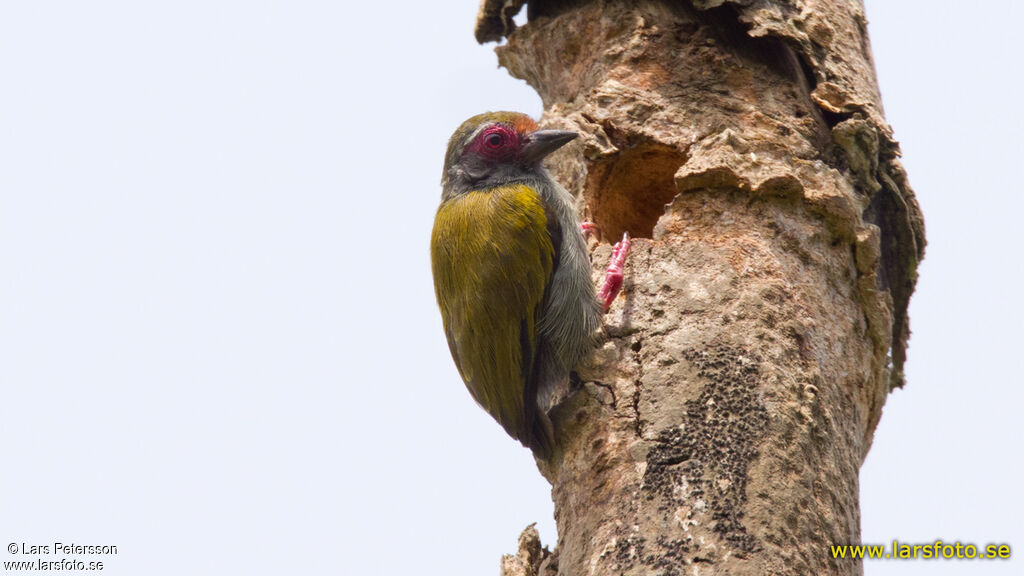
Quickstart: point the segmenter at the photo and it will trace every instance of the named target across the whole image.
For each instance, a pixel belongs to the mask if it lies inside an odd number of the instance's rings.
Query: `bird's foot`
[[[624,264],[630,249],[630,240],[627,232],[623,236],[622,240],[614,245],[611,257],[606,272],[603,284],[598,294],[598,297],[603,307],[603,311],[607,312],[610,306],[621,290],[624,276],[623,273]]]
[[[591,235],[598,235],[599,229],[596,223],[588,221],[580,223],[580,227],[582,231],[584,238],[586,238]]]

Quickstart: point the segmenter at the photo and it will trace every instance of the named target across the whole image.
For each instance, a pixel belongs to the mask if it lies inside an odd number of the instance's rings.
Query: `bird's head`
[[[525,114],[514,112],[488,112],[471,117],[456,130],[449,141],[442,180],[444,199],[473,190],[484,189],[540,175],[543,169],[541,163],[545,157],[577,136],[576,132],[557,130],[539,130],[535,121]]]

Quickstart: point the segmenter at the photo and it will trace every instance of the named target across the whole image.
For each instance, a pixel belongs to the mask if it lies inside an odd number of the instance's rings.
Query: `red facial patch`
[[[518,154],[521,148],[521,144],[518,132],[514,128],[504,124],[494,124],[480,132],[469,147],[473,152],[490,159],[498,161],[510,158]]]

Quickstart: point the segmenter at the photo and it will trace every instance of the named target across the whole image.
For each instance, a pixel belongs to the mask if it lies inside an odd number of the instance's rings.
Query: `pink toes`
[[[602,304],[605,313],[621,290],[623,282],[623,267],[630,249],[630,242],[628,233],[624,233],[623,239],[614,246],[602,286],[599,292],[598,297]],[[597,227],[590,223],[584,223],[582,226],[585,232],[588,230],[587,224]]]

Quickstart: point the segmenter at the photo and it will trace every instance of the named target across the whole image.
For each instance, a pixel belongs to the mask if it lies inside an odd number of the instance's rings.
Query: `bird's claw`
[[[607,312],[610,306],[621,290],[624,276],[623,274],[624,264],[630,249],[630,241],[628,232],[623,235],[622,240],[614,245],[611,257],[606,272],[603,284],[599,292],[598,297],[603,307],[603,311]]]

